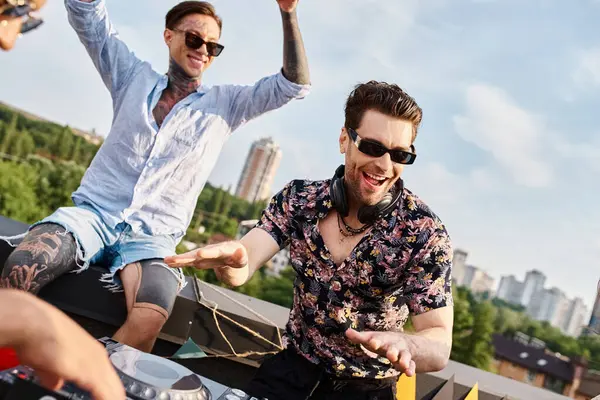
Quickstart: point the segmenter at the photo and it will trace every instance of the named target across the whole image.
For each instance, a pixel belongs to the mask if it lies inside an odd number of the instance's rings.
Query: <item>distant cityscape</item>
[[[467,264],[468,252],[457,248],[453,255],[453,280],[457,286],[468,287],[474,294],[482,294],[487,292],[490,296],[497,298],[514,305],[523,307],[524,311],[533,319],[539,321],[547,321],[550,325],[559,329],[566,335],[577,337],[586,331],[597,332],[600,327],[600,302],[597,294],[591,317],[588,322],[589,310],[580,297],[570,298],[558,287],[545,288],[546,276],[538,270],[527,271],[523,282],[513,275],[502,276],[499,283],[496,287],[494,278],[480,268]]]

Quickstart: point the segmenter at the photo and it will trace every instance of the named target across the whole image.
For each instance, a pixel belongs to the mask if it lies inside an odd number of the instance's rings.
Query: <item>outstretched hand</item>
[[[412,358],[406,339],[402,333],[394,332],[381,332],[373,331],[359,332],[350,328],[346,332],[346,336],[352,343],[361,345],[366,349],[388,359],[396,370],[410,377],[416,373],[416,366]]]
[[[166,257],[164,262],[171,267],[176,268],[191,266],[200,269],[211,269],[225,267],[238,268],[242,268],[246,266],[248,262],[248,257],[246,249],[239,241],[230,241],[206,246],[202,248],[178,255]]]
[[[293,12],[296,8],[299,0],[277,0],[277,2],[282,11],[290,13],[291,12]]]

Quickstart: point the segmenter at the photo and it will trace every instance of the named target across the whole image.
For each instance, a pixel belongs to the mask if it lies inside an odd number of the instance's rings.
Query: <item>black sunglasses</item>
[[[413,145],[411,145],[411,151],[396,149],[389,149],[375,141],[361,138],[354,129],[347,127],[346,128],[352,140],[361,152],[372,157],[380,157],[389,152],[392,161],[401,164],[413,164],[416,158],[415,149]]]
[[[211,56],[216,57],[220,55],[224,48],[224,46],[218,43],[205,41],[202,37],[191,32],[175,29],[171,29],[176,32],[184,33],[185,37],[185,43],[188,48],[195,50],[197,50],[206,44],[208,54]]]

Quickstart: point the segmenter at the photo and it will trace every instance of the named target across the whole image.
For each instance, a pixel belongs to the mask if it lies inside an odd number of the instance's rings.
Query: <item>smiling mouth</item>
[[[201,58],[194,56],[188,55],[188,59],[189,59],[193,67],[197,68],[201,68],[205,63]]]
[[[368,173],[363,171],[362,174],[363,179],[371,186],[378,187],[382,186],[387,180],[388,178],[379,175],[373,174]]]

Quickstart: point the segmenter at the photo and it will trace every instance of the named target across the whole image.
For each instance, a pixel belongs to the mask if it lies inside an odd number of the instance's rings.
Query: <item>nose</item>
[[[203,43],[201,47],[197,50],[203,55],[208,56],[207,44],[205,43]]]
[[[393,168],[393,162],[392,162],[390,154],[386,152],[384,155],[376,159],[375,164],[381,171],[383,173],[385,173]]]

